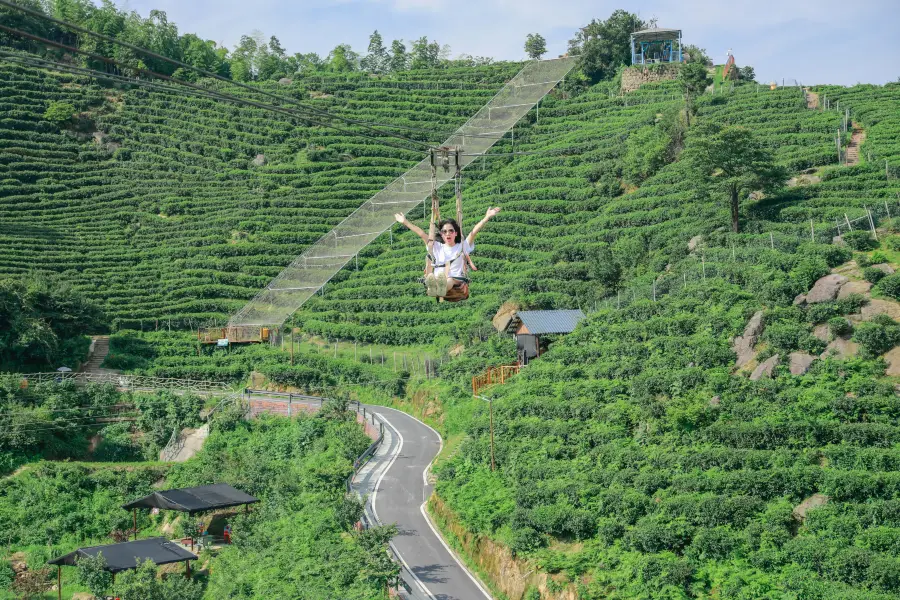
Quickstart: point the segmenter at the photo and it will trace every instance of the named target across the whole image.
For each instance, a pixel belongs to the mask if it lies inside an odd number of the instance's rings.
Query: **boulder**
[[[77,592],[72,595],[72,600],[96,600],[95,596],[88,592]]]
[[[892,266],[886,263],[881,263],[877,264],[871,265],[871,268],[875,268],[881,271],[887,275],[894,274],[895,270]]]
[[[518,304],[513,302],[505,302],[500,307],[492,320],[493,327],[499,332],[505,332],[507,327],[515,316],[516,312],[521,308]]]
[[[810,510],[826,505],[829,501],[830,497],[824,494],[816,493],[807,498],[794,508],[792,512],[795,517],[802,522]]]
[[[293,80],[289,78],[282,78],[277,81],[281,85],[291,85],[293,82]]]
[[[819,358],[824,359],[829,356],[833,356],[839,359],[844,359],[853,357],[857,355],[859,348],[858,344],[847,339],[841,338],[837,338],[829,344]]]
[[[900,375],[900,346],[898,346],[886,353],[883,357],[887,364],[887,368],[885,374],[889,376],[895,376]]]
[[[717,395],[710,399],[709,404],[710,406],[715,407],[720,405],[721,401],[721,399],[719,395]]]
[[[267,164],[267,160],[265,155],[263,154],[258,154],[254,159],[253,161],[252,161],[255,166],[263,166]]]
[[[794,352],[789,355],[790,364],[789,368],[792,375],[803,375],[808,371],[811,365],[816,359],[818,357],[802,352]]]
[[[871,299],[867,304],[861,308],[861,313],[863,321],[868,321],[877,315],[881,314],[885,314],[895,320],[900,320],[900,304],[893,301],[881,299]]]
[[[830,334],[828,325],[823,323],[823,324],[816,325],[813,329],[812,334],[814,337],[824,342],[828,342],[830,338]]]
[[[699,246],[703,239],[702,235],[697,235],[690,239],[688,243],[688,251],[692,252]]]
[[[771,377],[774,371],[775,367],[779,365],[780,361],[780,357],[776,354],[757,366],[750,376],[751,380],[755,381],[760,379],[764,376]]]
[[[754,347],[764,327],[762,311],[757,311],[751,318],[745,327],[743,335],[736,338],[733,343],[733,349],[737,356],[736,367],[739,368],[750,362],[755,356]]]
[[[845,276],[837,274],[831,274],[817,280],[812,289],[806,294],[806,303],[811,304],[835,300],[841,288],[849,279]]]
[[[806,294],[798,294],[794,299],[792,304],[796,306],[800,305],[804,305],[806,302]]]
[[[836,298],[839,300],[845,299],[854,294],[861,295],[868,297],[870,291],[872,287],[872,284],[866,281],[855,281],[851,280],[844,284],[840,289]]]

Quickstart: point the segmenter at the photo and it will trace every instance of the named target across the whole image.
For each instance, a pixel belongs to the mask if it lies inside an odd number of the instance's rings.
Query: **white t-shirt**
[[[472,253],[474,250],[474,244],[470,244],[465,238],[462,243],[458,243],[451,247],[435,240],[432,250],[432,255],[435,259],[437,264],[443,264],[449,266],[449,276],[454,277],[464,277],[463,271],[465,258],[462,254],[464,249],[466,253]],[[445,268],[435,268],[435,275],[444,272]]]

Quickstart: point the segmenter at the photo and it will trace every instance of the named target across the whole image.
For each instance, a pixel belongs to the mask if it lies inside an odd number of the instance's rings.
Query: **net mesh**
[[[432,173],[430,156],[410,169],[363,204],[330,232],[308,248],[278,275],[229,321],[229,325],[281,325],[361,250],[394,224],[394,213],[406,213],[431,196]],[[574,64],[574,57],[564,57],[558,59],[530,62],[480,110],[444,142],[444,146],[460,146],[463,153],[459,160],[461,168],[465,168],[488,150],[534,107],[537,102],[562,80]],[[454,179],[455,171],[437,168],[437,187]]]

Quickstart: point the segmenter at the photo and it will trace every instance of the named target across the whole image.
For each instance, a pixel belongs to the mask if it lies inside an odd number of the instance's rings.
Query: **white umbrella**
[[[58,372],[72,372],[72,369],[64,366],[57,369]]]

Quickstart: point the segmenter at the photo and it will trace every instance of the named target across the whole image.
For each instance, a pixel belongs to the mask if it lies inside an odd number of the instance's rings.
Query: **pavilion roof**
[[[120,543],[80,548],[63,556],[50,560],[48,564],[66,566],[75,566],[79,558],[88,556],[95,557],[101,553],[106,562],[105,570],[113,573],[136,568],[139,562],[150,560],[157,565],[161,565],[198,559],[198,556],[163,537],[158,537]]]
[[[651,28],[634,32],[631,35],[632,39],[636,41],[643,41],[647,42],[654,41],[661,41],[677,39],[681,36],[681,29]]]
[[[155,492],[124,505],[123,509],[146,508],[158,508],[164,510],[174,510],[191,514],[242,505],[256,503],[258,499],[225,483],[220,483],[198,487],[182,488]]]

